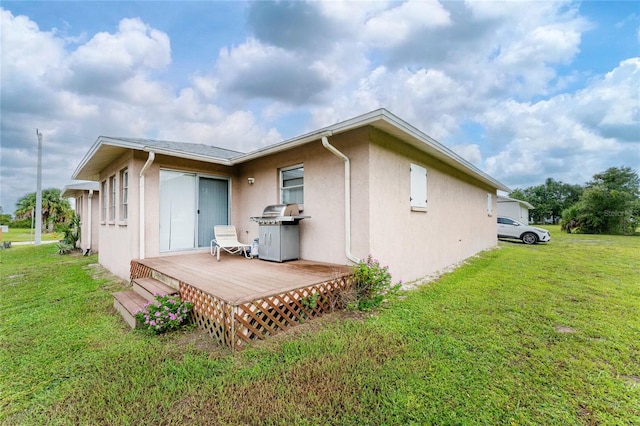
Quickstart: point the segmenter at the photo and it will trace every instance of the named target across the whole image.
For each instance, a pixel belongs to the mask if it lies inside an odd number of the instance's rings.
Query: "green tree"
[[[566,184],[560,181],[556,181],[552,178],[547,178],[544,184],[530,187],[523,189],[517,189],[510,193],[510,197],[528,202],[534,206],[534,210],[529,212],[535,222],[539,223],[543,222],[546,217],[555,222],[559,219],[563,211],[578,201],[584,189],[579,185]]]
[[[12,218],[10,214],[4,214],[3,212],[3,208],[4,207],[0,206],[0,225],[10,225]]]
[[[610,191],[625,192],[636,198],[640,197],[640,178],[635,170],[629,167],[622,167],[620,168],[612,167],[603,172],[595,174],[592,181],[587,184],[587,187],[601,186]]]
[[[63,223],[71,218],[73,212],[67,199],[61,198],[61,191],[56,188],[50,188],[42,191],[42,224],[44,228],[51,231],[56,224]],[[26,194],[20,198],[16,204],[16,209],[15,213],[16,219],[27,219],[31,218],[36,204],[36,192]]]
[[[563,212],[563,227],[569,231],[576,229],[584,233],[633,234],[637,227],[640,216],[640,179],[635,171],[628,167],[612,167],[601,173],[595,174],[592,181],[588,183],[578,203]]]

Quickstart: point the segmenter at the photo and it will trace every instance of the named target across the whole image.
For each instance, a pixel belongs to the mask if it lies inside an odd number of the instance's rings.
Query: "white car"
[[[497,217],[497,228],[498,238],[513,238],[522,240],[526,244],[534,244],[540,242],[549,242],[551,239],[550,234],[547,230],[526,225],[511,218],[505,217]]]

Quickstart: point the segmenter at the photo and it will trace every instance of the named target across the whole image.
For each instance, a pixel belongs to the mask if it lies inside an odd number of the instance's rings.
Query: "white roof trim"
[[[445,146],[408,123],[402,120],[385,109],[381,108],[359,116],[325,127],[316,131],[256,150],[246,154],[239,153],[236,157],[222,158],[146,145],[142,142],[134,142],[110,137],[100,136],[80,162],[73,175],[74,180],[95,155],[101,146],[108,145],[125,149],[131,149],[152,152],[158,154],[230,166],[243,163],[252,160],[291,149],[308,143],[321,140],[322,136],[345,132],[369,125],[375,126],[376,123],[386,123],[415,140],[412,144],[421,150],[431,154],[436,153],[450,165],[483,182],[499,190],[510,192],[509,188],[484,172]],[[422,142],[416,145],[415,141]]]
[[[372,125],[380,121],[388,123],[412,137],[424,143],[428,147],[448,158],[463,171],[500,190],[510,192],[509,188],[484,172],[442,144],[391,113],[387,109],[382,108],[360,116],[322,128],[314,132],[310,133],[236,157],[231,160],[233,164],[237,164],[297,147],[316,140],[320,140],[322,136],[327,136],[332,134],[341,133],[368,125]]]
[[[535,209],[535,207],[526,201],[512,198],[504,195],[498,195],[498,199],[497,201],[498,203],[503,202],[516,202],[522,205],[523,205],[529,209]]]

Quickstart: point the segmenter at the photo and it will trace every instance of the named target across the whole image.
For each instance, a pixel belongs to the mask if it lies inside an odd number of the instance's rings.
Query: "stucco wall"
[[[100,227],[99,216],[99,191],[94,191],[90,199],[89,191],[83,191],[81,195],[81,200],[82,204],[81,209],[81,233],[78,246],[84,251],[90,248],[93,253],[97,253],[99,250],[99,231]],[[78,197],[76,197],[76,205],[78,202]],[[91,209],[88,208],[91,203]],[[88,218],[90,214],[92,218]],[[89,248],[89,241],[91,245]]]
[[[100,246],[99,255],[99,262],[116,275],[124,279],[129,279],[129,270],[130,260],[138,257],[138,197],[137,182],[134,178],[139,170],[133,158],[133,153],[129,151],[111,164],[100,173],[100,190],[98,194],[99,200],[97,208],[98,238]],[[114,175],[116,179],[116,220],[108,220],[108,210],[106,220],[102,214],[102,205],[103,201],[102,188],[102,181]],[[122,220],[120,209],[120,170],[128,167],[128,220]]]
[[[389,265],[395,280],[407,281],[420,278],[497,244],[496,217],[497,211],[495,190],[435,159],[375,129],[367,127],[329,137],[329,142],[351,159],[351,250],[354,257],[363,258],[370,253]],[[279,203],[279,169],[299,164],[304,164],[304,214],[311,217],[300,222],[300,258],[349,265],[345,252],[344,162],[323,147],[318,140],[299,147],[231,167],[158,155],[145,175],[145,257],[164,255],[159,249],[159,176],[161,168],[198,173],[205,176],[230,178],[231,224],[235,225],[241,242],[250,243],[258,236],[258,225],[250,220],[250,216],[259,216],[266,205]],[[101,173],[101,181],[115,174],[118,181],[121,168],[129,167],[129,217],[126,223],[99,219],[100,262],[120,277],[129,279],[129,260],[139,258],[139,173],[147,159],[148,153],[129,151]],[[426,213],[411,211],[409,166],[412,162],[428,169],[428,204]],[[487,193],[493,194],[493,215],[487,215]],[[100,213],[102,196],[95,212]],[[254,184],[248,184],[248,178],[254,178]],[[120,205],[118,190],[116,204]]]
[[[92,210],[98,208],[97,202],[98,200],[97,192],[93,193],[93,198],[89,200],[89,191],[77,191],[75,199],[75,211],[80,217],[80,237],[76,245],[84,252],[89,246],[89,241],[91,241],[91,250],[97,253],[98,243],[97,245],[98,230],[97,213]],[[89,207],[90,202],[92,206],[92,209],[90,213]],[[92,218],[88,217],[91,213]]]
[[[245,242],[250,242],[258,236],[258,224],[249,220],[250,216],[260,216],[265,206],[280,203],[279,184],[279,169],[299,164],[304,164],[304,210],[302,214],[311,217],[300,222],[300,253],[302,258],[311,260],[343,264],[349,263],[345,255],[344,162],[322,146],[321,140],[281,153],[272,155],[248,162],[239,166],[237,199],[234,205],[234,223],[246,238]],[[351,167],[352,181],[352,251],[361,255],[367,253],[368,247],[369,228],[367,223],[368,197],[368,133],[365,128],[328,138],[329,142],[352,159]],[[254,185],[249,185],[247,180],[250,176],[255,179]]]
[[[145,238],[146,242],[145,253],[145,257],[155,257],[170,254],[160,252],[159,228],[160,224],[160,205],[159,188],[160,170],[171,170],[191,173],[195,173],[203,177],[228,178],[230,183],[230,206],[233,213],[235,199],[237,198],[235,181],[236,169],[237,168],[191,160],[158,155],[152,165],[148,170],[145,176],[145,210],[147,211],[145,225]],[[147,160],[144,154],[141,159]]]
[[[101,172],[101,181],[116,173],[116,183],[119,189],[120,170],[127,166],[129,170],[129,183],[128,198],[129,212],[127,222],[116,219],[114,222],[98,219],[99,227],[99,236],[101,248],[99,259],[100,263],[114,273],[124,279],[129,279],[130,260],[140,258],[140,244],[139,217],[140,205],[139,174],[148,157],[148,153],[137,151],[130,151]],[[159,180],[160,170],[164,169],[195,173],[205,176],[230,178],[231,206],[237,197],[235,186],[235,168],[197,161],[157,155],[151,166],[146,172],[144,189],[145,199],[145,243],[144,252],[146,258],[172,254],[176,253],[161,253],[159,247]],[[116,197],[116,206],[120,206],[120,194],[117,190]],[[98,212],[101,212],[102,197],[99,197]]]
[[[99,218],[100,201],[99,192],[94,192],[94,193],[90,201],[91,205],[91,230],[90,228],[91,236],[91,251],[95,253],[99,252]]]
[[[385,264],[389,265],[394,280],[410,281],[423,277],[497,244],[495,212],[491,217],[487,212],[487,193],[493,193],[493,212],[497,211],[495,190],[466,176],[441,162],[378,131],[372,130],[370,153],[370,183],[371,193],[370,216],[371,254]],[[428,173],[427,188],[428,200],[426,212],[412,211],[410,203],[410,163],[425,167]]]

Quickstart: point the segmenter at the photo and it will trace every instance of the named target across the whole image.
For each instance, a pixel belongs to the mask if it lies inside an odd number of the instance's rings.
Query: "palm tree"
[[[42,216],[43,226],[51,231],[54,225],[60,223],[64,222],[71,218],[73,213],[68,200],[61,197],[61,191],[56,188],[50,188],[42,191]],[[20,198],[16,204],[15,216],[19,219],[31,218],[36,202],[36,192],[26,194]]]

